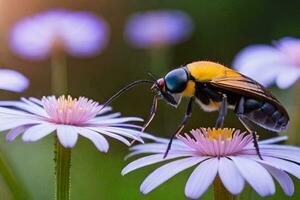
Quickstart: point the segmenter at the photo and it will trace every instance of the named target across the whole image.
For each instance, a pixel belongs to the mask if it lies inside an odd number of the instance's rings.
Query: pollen
[[[226,156],[235,155],[243,150],[247,145],[251,145],[253,141],[252,136],[248,134],[242,133],[240,131],[233,128],[225,128],[221,129],[209,128],[199,128],[201,129],[192,130],[189,135],[187,133],[183,136],[177,136],[177,138],[191,148],[195,150],[195,152],[201,155],[206,156],[215,156],[219,157]]]
[[[212,140],[212,139],[217,140],[219,140],[219,137],[222,141],[227,140],[231,140],[233,136],[233,134],[235,130],[234,128],[226,128],[222,129],[208,128],[209,129],[205,129],[203,130],[207,133],[207,137]]]
[[[87,123],[91,119],[95,117],[99,112],[101,110],[101,106],[97,103],[84,97],[72,98],[69,94],[67,97],[64,95],[57,98],[55,96],[43,97],[42,100],[43,106],[48,115],[48,120],[51,122],[66,124],[79,125]]]

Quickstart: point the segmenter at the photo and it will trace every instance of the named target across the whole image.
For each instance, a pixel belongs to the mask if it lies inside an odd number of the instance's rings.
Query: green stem
[[[169,70],[171,63],[171,49],[167,47],[156,47],[158,48],[153,48],[149,50],[150,62],[149,72],[153,74],[155,76],[159,78],[159,77],[163,77]],[[170,121],[172,121],[171,116],[167,115],[166,111],[164,108],[160,110],[160,116],[162,116],[161,122],[161,126],[160,128],[162,132],[166,132],[170,131],[166,128],[171,126],[168,126]]]
[[[239,200],[239,196],[234,196],[226,190],[226,189],[223,185],[219,177],[217,176],[214,181],[214,200]]]
[[[55,200],[69,200],[70,198],[70,178],[71,158],[71,149],[63,147],[60,143],[57,137],[55,137],[55,158],[56,164],[55,168],[56,182],[56,190],[55,194],[56,196]]]
[[[293,89],[294,90],[293,97],[293,106],[291,110],[293,111],[290,118],[291,118],[290,127],[288,131],[289,136],[288,143],[294,145],[300,145],[300,138],[299,134],[300,126],[299,120],[300,116],[300,101],[299,103],[300,95],[300,81],[298,81],[295,85]]]
[[[64,54],[56,54],[52,56],[51,61],[51,84],[52,88],[51,88],[54,95],[62,95],[68,92],[68,82],[67,71],[66,58]]]
[[[0,170],[1,174],[3,177],[11,192],[15,199],[19,200],[20,199],[27,199],[28,197],[24,190],[21,186],[19,181],[18,181],[9,165],[4,156],[1,150],[0,152]]]

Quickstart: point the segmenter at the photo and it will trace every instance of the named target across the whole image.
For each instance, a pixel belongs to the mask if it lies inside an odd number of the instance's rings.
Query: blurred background
[[[12,0],[0,2],[0,68],[13,69],[19,71],[29,79],[30,84],[27,90],[20,94],[7,91],[1,91],[1,99],[17,99],[21,96],[28,96],[40,97],[51,94],[51,60],[48,56],[41,59],[26,58],[15,52],[10,43],[12,30],[16,23],[23,18],[52,9],[62,8],[72,11],[88,11],[102,18],[107,23],[107,34],[104,39],[105,46],[95,54],[90,56],[75,56],[70,53],[65,53],[68,77],[68,93],[74,97],[84,96],[103,102],[124,85],[135,80],[147,78],[147,73],[151,72],[159,78],[172,69],[196,60],[209,60],[218,62],[230,67],[239,51],[250,44],[268,44],[285,36],[300,37],[300,15],[299,10],[300,2],[294,1],[289,2],[265,0],[239,1],[230,0],[224,1],[220,0],[182,1],[160,0],[143,1],[133,0],[115,0],[111,1],[99,0],[28,0],[24,1]],[[111,140],[111,147],[108,154],[101,153],[85,139],[80,138],[72,155],[72,173],[71,197],[75,200],[95,199],[116,200],[126,200],[149,199],[153,200],[184,199],[184,186],[190,171],[181,173],[145,197],[139,191],[139,185],[155,166],[146,168],[132,173],[124,177],[120,176],[120,170],[130,161],[124,161],[124,157],[128,152],[128,147]],[[41,141],[31,144],[25,144],[19,139],[10,144],[5,142],[3,133],[0,139],[0,147],[18,177],[28,192],[29,199],[52,199],[54,190],[53,136],[49,136]],[[176,33],[172,40],[167,40],[168,35],[162,35],[157,41],[135,41],[131,32],[135,32],[137,38],[144,30],[146,26],[132,24],[128,19],[135,20],[142,11],[165,10],[175,9],[179,18],[174,21],[182,24],[179,29],[173,27]],[[114,110],[122,112],[125,116],[138,116],[146,119],[150,110],[153,95],[148,86],[141,85],[129,91],[113,103]],[[147,131],[161,137],[169,137],[183,117],[187,103],[184,99],[178,109],[174,109],[160,101],[158,108],[158,114]],[[294,104],[298,89],[297,83],[287,89],[279,90],[275,85],[270,88],[288,109],[292,117],[300,110],[295,110]],[[214,126],[217,113],[205,113],[195,105],[193,116],[185,129],[187,131],[193,128]],[[287,198],[278,187],[275,196],[265,199],[300,199],[300,180],[295,180],[295,193],[293,197]],[[225,126],[244,129],[232,112],[225,121]],[[11,199],[12,197],[2,180],[0,187],[0,199]],[[259,199],[261,198],[247,187],[241,199]],[[278,135],[256,127],[262,139]],[[202,199],[210,199],[210,190]],[[161,26],[155,29],[163,31],[163,20]],[[169,24],[173,23],[166,20]]]

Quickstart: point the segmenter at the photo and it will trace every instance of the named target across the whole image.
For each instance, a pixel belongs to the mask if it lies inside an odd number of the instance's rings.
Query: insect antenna
[[[101,111],[104,108],[125,92],[135,86],[143,83],[149,83],[154,84],[155,82],[156,81],[146,80],[139,80],[135,81],[127,85],[121,89],[106,101],[102,106]]]

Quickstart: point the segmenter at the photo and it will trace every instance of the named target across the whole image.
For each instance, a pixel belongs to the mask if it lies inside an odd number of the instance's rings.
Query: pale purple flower
[[[112,110],[111,106],[103,108],[98,103],[83,97],[79,97],[78,99],[72,99],[69,95],[66,99],[64,96],[57,98],[53,96],[47,96],[49,97],[44,97],[40,100],[35,98],[22,98],[21,101],[0,101],[0,131],[10,130],[6,137],[7,141],[12,141],[18,136],[22,134],[22,140],[25,142],[34,142],[56,131],[56,133],[61,144],[67,148],[71,148],[75,146],[79,134],[93,142],[97,149],[103,152],[107,152],[109,148],[109,144],[104,136],[110,137],[118,140],[130,146],[130,142],[125,137],[142,142],[141,136],[143,133],[138,132],[139,126],[129,123],[131,121],[142,121],[142,119],[135,117],[120,117],[120,113],[106,114]]]
[[[17,22],[12,29],[10,37],[11,39],[11,47],[15,53],[23,57],[31,59],[41,59],[49,57],[55,50],[62,49],[73,56],[82,57],[94,55],[101,52],[106,45],[108,40],[108,32],[109,32],[107,23],[100,17],[88,12],[74,12],[61,9],[52,10],[24,18]]]
[[[182,11],[178,10],[157,10],[155,11],[149,11],[136,13],[129,17],[126,27],[125,32],[125,38],[129,43],[135,47],[140,48],[148,48],[165,46],[178,44],[188,39],[191,35],[193,31],[193,23],[191,19],[187,14]]]
[[[270,45],[252,45],[242,50],[236,57],[233,63],[233,67],[242,73],[254,79],[259,82],[265,86],[269,86],[275,83],[279,88],[283,89],[287,88],[291,86],[299,79],[300,75],[300,39],[287,37],[274,42],[272,46]]]
[[[189,168],[195,167],[186,184],[185,189],[185,195],[191,199],[199,199],[212,183],[217,175],[227,190],[235,196],[241,193],[246,182],[262,197],[275,194],[275,186],[273,178],[279,183],[286,195],[291,196],[294,191],[294,187],[293,182],[288,173],[300,179],[300,148],[291,146],[271,144],[283,140],[280,137],[259,142],[260,150],[263,160],[258,157],[256,153],[251,135],[246,135],[238,130],[230,129],[199,129],[191,131],[191,135],[180,136],[175,140],[167,157],[163,158],[169,140],[160,138],[157,138],[155,142],[132,147],[133,152],[129,156],[144,154],[150,154],[134,161],[127,165],[122,171],[122,176],[136,169],[156,163],[169,161],[151,173],[142,183],[140,189],[142,193],[147,194],[180,172]]]
[[[13,70],[5,69],[0,69],[0,89],[5,90],[7,90],[15,92],[21,92],[28,88],[29,82],[29,81],[25,76],[18,72]]]

